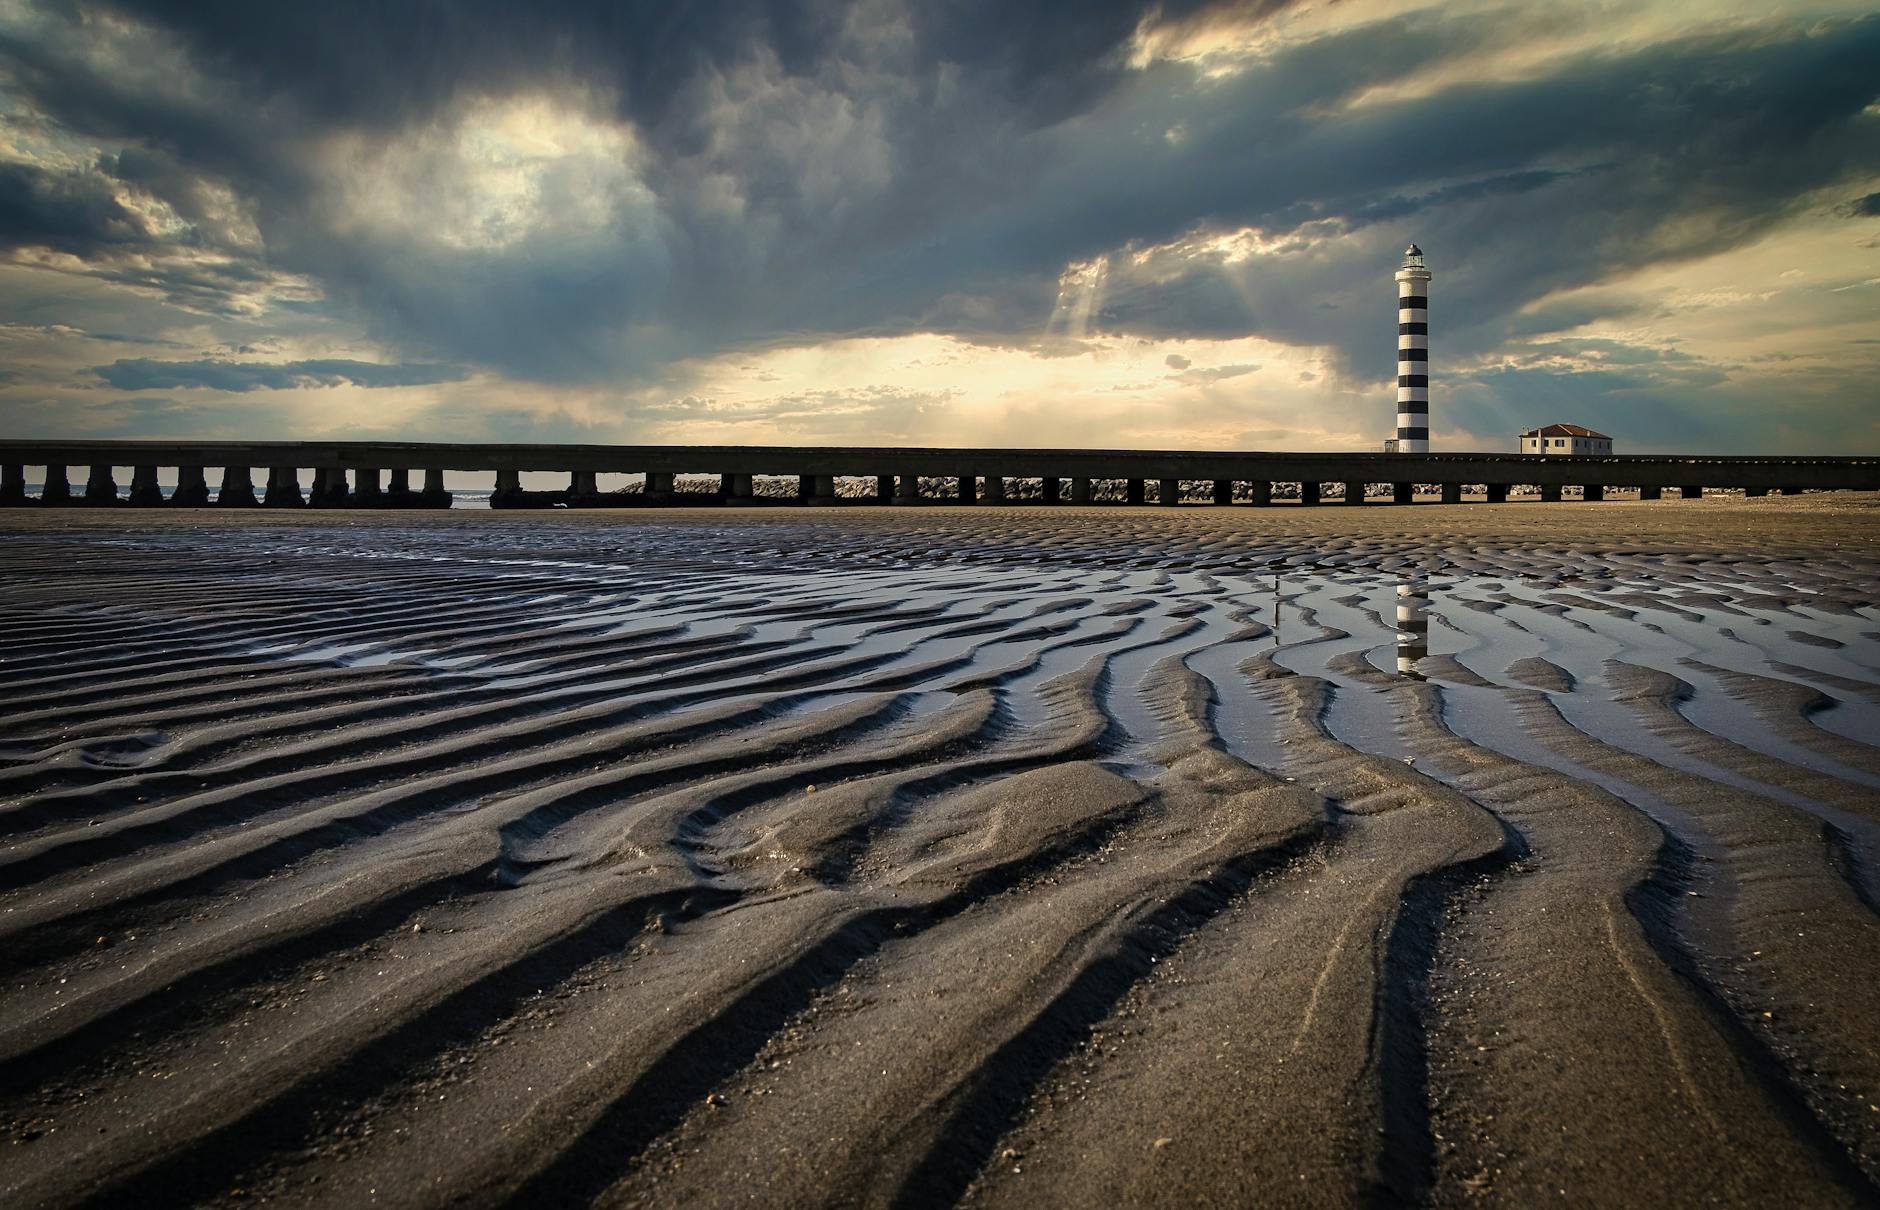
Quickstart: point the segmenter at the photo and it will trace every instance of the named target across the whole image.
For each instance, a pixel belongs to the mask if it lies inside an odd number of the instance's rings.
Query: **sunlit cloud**
[[[1870,439],[1871,310],[1880,276],[1879,20],[1840,0],[1529,4],[1275,0],[1095,5],[1048,24],[1001,5],[733,3],[656,24],[571,3],[539,13],[473,0],[425,15],[395,5],[348,21],[301,5],[199,12],[129,0],[0,3],[0,422],[10,431],[326,436],[1301,448],[1370,448],[1394,418],[1394,260],[1413,239],[1430,251],[1437,445],[1500,448],[1535,414],[1618,431],[1623,448],[1810,449]],[[1750,404],[1759,393],[1789,400],[1778,426]]]

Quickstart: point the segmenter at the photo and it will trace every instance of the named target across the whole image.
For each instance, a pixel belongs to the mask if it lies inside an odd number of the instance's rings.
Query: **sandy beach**
[[[495,512],[10,510],[0,525],[0,1204],[13,1207],[283,1203],[331,1206],[1880,1205],[1880,498],[1841,492],[1767,499],[1347,508],[912,508]]]

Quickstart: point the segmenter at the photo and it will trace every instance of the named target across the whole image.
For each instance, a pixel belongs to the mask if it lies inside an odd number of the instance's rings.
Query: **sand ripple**
[[[1880,568],[1869,500],[1696,505],[1307,514],[1112,510],[736,517],[705,513],[397,518],[11,518],[0,554],[0,975],[0,1196],[9,1206],[276,1200],[350,1204],[879,1204],[1499,1202],[1873,1204],[1880,1181]]]

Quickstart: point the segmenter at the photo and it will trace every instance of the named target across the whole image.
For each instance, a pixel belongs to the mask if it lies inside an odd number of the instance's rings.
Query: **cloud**
[[[148,233],[139,219],[118,201],[106,183],[95,173],[50,171],[28,162],[0,160],[0,247],[37,246],[68,253],[85,255],[148,242]]]
[[[75,283],[147,302],[149,323],[60,312],[72,326],[187,343],[201,359],[96,367],[108,389],[278,390],[303,385],[419,386],[477,376],[587,399],[610,390],[621,412],[685,394],[679,367],[774,349],[940,332],[981,348],[1068,359],[1092,356],[1097,338],[1229,342],[1251,336],[1318,355],[1313,373],[1328,392],[1392,376],[1395,257],[1412,238],[1431,252],[1433,339],[1441,365],[1565,375],[1589,371],[1592,355],[1535,354],[1533,342],[1651,316],[1653,302],[1620,283],[1651,268],[1704,262],[1819,217],[1875,214],[1880,158],[1874,115],[1880,20],[1838,0],[1811,0],[1749,20],[1705,19],[1668,0],[1619,15],[1594,4],[1452,8],[1162,0],[828,4],[822,0],[729,0],[709,6],[624,5],[588,0],[513,3],[260,5],[223,0],[25,0],[0,11],[0,102],[19,137],[0,151],[0,257],[42,273],[44,302],[18,294],[0,321],[42,322]],[[1197,388],[1251,372],[1249,362],[1208,369],[1169,352],[1175,385]],[[792,405],[846,415],[852,400],[810,393]],[[268,363],[224,360],[242,345],[267,348]]]
[[[1218,367],[1190,369],[1168,376],[1177,381],[1185,384],[1204,385],[1238,377],[1258,371],[1261,367],[1256,364],[1236,364]]]
[[[140,359],[120,359],[109,365],[93,367],[92,372],[107,385],[125,391],[192,388],[230,392],[276,390],[349,384],[369,388],[418,386],[461,381],[469,375],[462,367],[413,364],[379,364],[339,359],[307,360],[288,363],[239,362],[220,360],[172,361]]]

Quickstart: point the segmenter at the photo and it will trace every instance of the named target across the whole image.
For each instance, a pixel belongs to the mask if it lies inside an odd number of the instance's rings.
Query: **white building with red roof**
[[[1555,423],[1524,431],[1519,437],[1519,452],[1525,454],[1562,455],[1608,455],[1612,453],[1612,437],[1579,425],[1564,423]]]

